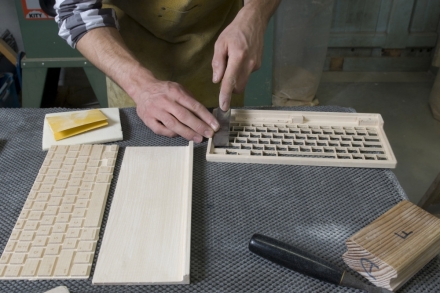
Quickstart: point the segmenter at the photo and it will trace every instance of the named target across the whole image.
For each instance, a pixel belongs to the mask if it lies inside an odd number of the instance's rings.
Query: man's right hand
[[[156,79],[152,73],[138,62],[125,45],[118,31],[113,28],[102,27],[94,29],[86,33],[77,43],[78,50],[90,61],[124,89],[137,105],[137,112],[142,121],[157,134],[171,137],[179,135],[186,139],[201,142],[204,137],[212,137],[215,131],[219,130],[219,124],[213,115],[187,91],[180,84]]]
[[[155,80],[148,83],[143,83],[146,85],[138,89],[133,89],[135,93],[132,96],[137,105],[137,113],[144,123],[157,134],[172,137],[179,135],[186,139],[199,143],[203,140],[203,137],[210,138],[219,128],[219,124],[215,118],[200,102],[196,101],[192,95],[183,88],[180,84],[168,81],[163,81]]]

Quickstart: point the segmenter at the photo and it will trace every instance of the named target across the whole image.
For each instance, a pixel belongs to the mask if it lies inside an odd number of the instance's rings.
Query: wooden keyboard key
[[[19,239],[19,238],[21,231],[17,230],[13,230],[10,236],[9,240],[15,240]]]
[[[58,255],[61,248],[61,245],[57,244],[48,244],[45,250],[45,255]]]
[[[80,171],[76,171],[72,173],[71,177],[74,178],[82,178],[84,174],[84,172]]]
[[[71,204],[64,204],[64,201],[63,204],[60,208],[59,211],[61,213],[72,213],[73,207],[73,205]]]
[[[33,202],[32,200],[28,198],[25,203],[23,207],[23,209],[26,209],[27,210],[32,208]]]
[[[54,189],[65,189],[67,187],[68,181],[66,180],[62,180],[58,179],[54,187],[56,188]]]
[[[84,171],[86,168],[86,164],[76,164],[73,169],[73,171]]]
[[[62,162],[60,162],[52,161],[49,166],[49,169],[55,170],[56,169],[60,169],[62,165]]]
[[[35,199],[36,196],[37,198],[38,192],[31,190],[31,192],[29,192],[28,199]]]
[[[81,147],[80,154],[78,155],[83,156],[89,156],[90,153],[92,148],[92,145],[82,145]]]
[[[96,242],[84,241],[80,241],[78,245],[78,252],[93,252],[95,248],[96,244]]]
[[[100,168],[99,166],[98,173],[98,174],[105,173],[113,173],[113,168],[115,167],[111,166],[101,166]]]
[[[92,197],[91,197],[89,209],[88,209],[84,225],[86,227],[99,227],[103,212],[105,204],[105,200],[109,189],[109,184],[96,184],[92,192]]]
[[[56,218],[55,222],[58,223],[68,223],[70,220],[70,214],[59,214]]]
[[[52,276],[52,274],[55,264],[56,260],[56,256],[49,256],[45,255],[41,261],[40,266],[39,266],[37,275],[39,276],[48,277]]]
[[[45,184],[54,184],[57,178],[55,177],[46,177],[43,182]]]
[[[29,252],[28,257],[31,258],[41,258],[43,255],[45,249],[42,247],[32,247]]]
[[[74,167],[74,165],[63,165],[61,169],[61,173],[71,173]]]
[[[56,150],[55,153],[56,154],[61,154],[65,155],[68,151],[69,147],[64,145],[58,145]]]
[[[24,264],[23,269],[21,272],[21,276],[28,277],[33,277],[36,275],[37,271],[40,261],[39,259],[28,258],[26,261],[25,266]]]
[[[15,264],[19,265],[24,264],[24,262],[26,258],[27,255],[25,254],[15,253],[11,256],[10,263],[11,264]]]
[[[42,183],[38,182],[35,182],[32,187],[31,190],[34,191],[38,191],[40,188]]]
[[[69,227],[75,228],[79,228],[83,226],[82,225],[84,220],[80,218],[72,218],[70,222]]]
[[[77,241],[79,241],[75,238],[66,238],[63,244],[62,248],[63,250],[66,249],[76,249]]]
[[[0,260],[0,264],[8,264],[11,256],[13,254],[9,253],[5,253],[5,252],[1,255]]]
[[[81,145],[73,145],[69,146],[68,150],[69,152],[72,151],[79,152],[81,148]]]
[[[53,224],[55,220],[55,216],[53,215],[47,215],[49,216],[44,216],[41,221],[41,225],[53,225]]]
[[[49,169],[47,166],[42,166],[39,171],[39,174],[45,175]]]
[[[74,187],[80,186],[81,184],[81,179],[79,178],[72,178],[69,182],[69,187],[73,186]]]
[[[73,211],[72,216],[74,218],[84,218],[86,214],[86,210],[87,209],[77,208]]]
[[[88,161],[88,157],[84,156],[81,156],[77,158],[77,163],[84,164],[86,164]]]
[[[52,244],[59,244],[63,242],[64,238],[64,234],[62,233],[52,233],[52,234],[49,238],[49,243]]]
[[[54,169],[49,169],[46,174],[46,178],[47,176],[56,177],[58,175],[59,171],[60,170]]]
[[[57,178],[59,180],[69,180],[70,178],[70,174],[68,173],[60,173]]]
[[[102,161],[102,166],[106,166],[113,167],[115,166],[115,159],[106,159]]]
[[[43,182],[44,178],[44,175],[43,174],[39,174],[39,176],[38,174],[35,180],[35,182]]]
[[[59,206],[61,203],[62,197],[53,197],[49,200],[48,205],[49,206]]]
[[[68,229],[66,234],[66,238],[74,238],[79,239],[79,237],[81,233],[81,229],[77,228],[72,228],[68,227],[70,228]]]
[[[45,211],[45,215],[57,215],[58,211],[58,206],[48,206],[46,210]]]
[[[93,175],[97,173],[98,169],[98,167],[87,167],[85,171],[85,172],[86,177],[88,175]],[[90,181],[89,179],[88,181]]]
[[[55,270],[54,272],[54,276],[68,276],[71,265],[72,259],[73,259],[74,251],[72,250],[62,250],[58,258]]]
[[[48,193],[39,193],[36,198],[35,201],[38,202],[47,202],[50,197],[50,194]]]
[[[91,265],[81,264],[74,264],[72,267],[71,271],[71,275],[76,277],[80,277],[80,276],[84,277],[88,277],[90,272]]]
[[[20,273],[22,267],[20,266],[12,265],[8,265],[5,272],[5,277],[18,277]]]
[[[38,232],[37,231],[37,236],[33,242],[32,245],[32,247],[45,247],[47,244],[48,239],[48,235],[40,236],[38,236]]]
[[[26,253],[30,250],[29,249],[31,243],[29,242],[19,242],[16,247],[15,252]]]
[[[66,191],[66,195],[77,195],[79,191],[79,188],[75,187],[69,187]]]
[[[97,159],[93,160],[90,160],[88,164],[88,167],[99,167],[100,165],[100,160],[96,160]]]
[[[72,195],[66,195],[63,199],[63,200],[62,204],[65,205],[70,205],[74,204],[76,200],[76,196]]]
[[[110,174],[98,174],[96,179],[96,183],[110,183],[112,178],[112,175]]]
[[[79,154],[79,152],[69,151],[66,156],[66,158],[77,158]]]
[[[43,217],[43,212],[30,212],[28,217],[28,221],[37,221],[41,220],[42,215]],[[34,204],[34,205],[35,206],[37,203]]]
[[[52,192],[51,196],[54,197],[60,197],[64,196],[64,190],[62,189],[56,189]]]
[[[44,211],[46,207],[47,204],[43,202],[34,202],[32,210],[33,209],[35,211]]]
[[[53,228],[53,233],[65,233],[67,229],[67,224],[56,224]]]
[[[62,162],[64,159],[64,155],[57,154],[53,156],[52,159],[54,161],[58,162]]]
[[[76,264],[88,264],[92,263],[93,259],[93,253],[89,253],[79,252],[75,255],[74,262]]]
[[[79,199],[76,203],[75,207],[80,208],[87,208],[89,200],[83,199]]]
[[[80,192],[78,194],[78,198],[81,199],[89,199],[91,194],[91,192],[87,190],[80,190]]]
[[[40,187],[39,194],[40,195],[42,193],[49,193],[51,192],[53,187],[51,186],[53,185],[47,185],[46,183],[42,183],[44,184]]]
[[[35,221],[27,221],[23,229],[26,230],[31,231],[35,231],[37,230],[39,226],[39,222]],[[25,233],[22,233],[22,237],[23,235]]]
[[[90,190],[92,189],[94,184],[92,183],[94,182],[83,182],[81,185],[81,190]]]
[[[21,243],[24,241],[31,241],[33,240],[35,236],[35,232],[31,231],[23,231],[21,234],[19,239]],[[33,227],[37,227],[35,226],[30,226]],[[36,223],[37,225],[39,224],[37,223]],[[37,229],[32,229],[35,230]]]
[[[29,210],[22,210],[22,211],[19,216],[19,219],[25,220],[28,216],[30,212]]]
[[[52,226],[40,226],[40,227],[37,231],[37,236],[46,236],[50,234],[52,228],[50,227]]]
[[[25,223],[25,220],[19,219],[18,219],[14,227],[14,229],[18,229],[18,230],[22,229]],[[30,214],[32,215],[32,211]]]
[[[6,266],[2,264],[1,266],[0,264],[0,276],[1,278],[4,274],[6,267]]]
[[[13,252],[17,242],[16,241],[12,241],[10,239],[4,249],[5,252]]]
[[[81,240],[92,240],[96,241],[98,239],[99,233],[99,229],[91,228],[84,228],[82,231],[81,236]]]

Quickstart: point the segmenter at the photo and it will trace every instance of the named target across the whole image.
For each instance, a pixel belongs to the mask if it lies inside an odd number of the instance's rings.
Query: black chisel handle
[[[249,250],[254,253],[266,259],[290,269],[324,281],[339,285],[344,272],[330,263],[302,250],[269,237],[259,234],[254,234],[249,243]]]

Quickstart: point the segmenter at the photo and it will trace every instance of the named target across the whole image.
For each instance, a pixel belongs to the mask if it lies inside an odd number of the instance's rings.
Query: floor
[[[421,198],[440,171],[440,122],[433,118],[429,109],[428,100],[435,76],[430,73],[329,73],[323,73],[317,96],[321,105],[336,105],[354,108],[357,112],[370,113],[380,113],[385,121],[384,128],[398,162],[397,168],[393,170],[410,200],[416,204]]]
[[[354,108],[357,112],[370,113],[380,113],[385,121],[384,128],[398,162],[397,168],[393,170],[409,198],[414,203],[418,202],[440,171],[440,121],[435,120],[432,116],[428,104],[428,98],[434,79],[434,75],[428,72],[406,73],[401,72],[391,73],[325,72],[322,77],[320,86],[317,93],[317,97],[321,105],[336,105]],[[55,106],[60,107],[80,108],[87,107],[100,107],[82,69],[70,69],[65,72],[64,84],[59,86],[58,95]]]

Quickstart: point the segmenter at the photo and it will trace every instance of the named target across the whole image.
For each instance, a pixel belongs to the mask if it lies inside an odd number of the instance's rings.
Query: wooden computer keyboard
[[[46,157],[21,212],[7,244],[0,259],[0,279],[73,279],[88,278],[99,234],[100,226],[116,159],[118,149],[118,145],[75,145],[73,146],[52,146],[48,152]]]

